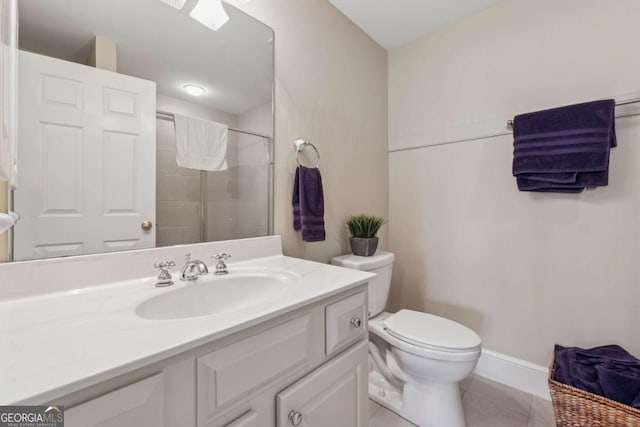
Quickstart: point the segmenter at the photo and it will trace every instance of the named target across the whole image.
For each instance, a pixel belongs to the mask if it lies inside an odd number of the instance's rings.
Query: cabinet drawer
[[[88,427],[92,426],[109,427],[145,427],[149,426],[160,427],[164,425],[164,387],[163,374],[161,373],[121,388],[74,407],[65,411],[65,427]]]
[[[327,306],[325,315],[326,329],[326,354],[330,355],[346,347],[361,338],[366,333],[367,319],[367,304],[365,292],[361,292]]]
[[[198,426],[204,426],[215,417],[217,410],[222,407],[237,402],[276,380],[280,379],[290,372],[308,363],[310,347],[310,333],[309,329],[310,315],[306,314],[218,350],[197,358],[197,412]]]

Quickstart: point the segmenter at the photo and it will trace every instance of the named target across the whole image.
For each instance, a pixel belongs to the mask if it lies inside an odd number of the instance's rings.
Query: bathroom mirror
[[[12,194],[13,209],[22,215],[11,236],[10,256],[14,261],[78,255],[269,235],[272,231],[273,30],[227,3],[215,0],[19,0],[18,121],[17,187]],[[191,123],[206,119],[205,128],[213,122],[229,126],[207,142],[204,149],[220,152],[226,141],[226,166],[213,171],[178,167],[175,119],[185,120],[187,132],[177,132],[184,138],[194,138]],[[203,158],[202,145],[199,152],[190,141],[187,156]]]

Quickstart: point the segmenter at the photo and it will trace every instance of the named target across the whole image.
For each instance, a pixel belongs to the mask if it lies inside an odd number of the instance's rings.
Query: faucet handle
[[[164,287],[173,285],[172,277],[168,270],[176,265],[174,261],[165,261],[161,262],[155,262],[154,267],[161,270],[158,276],[157,281],[155,287]]]
[[[215,267],[215,271],[214,274],[217,275],[223,275],[228,274],[227,265],[226,267],[225,260],[231,257],[231,255],[223,252],[216,255],[213,255],[212,258],[217,262]]]
[[[174,261],[165,261],[161,262],[156,262],[154,265],[154,267],[162,270],[167,270],[167,269],[175,267],[176,265]]]
[[[229,258],[231,258],[231,255],[223,252],[216,255],[211,256],[214,260],[218,261],[223,260],[223,261]]]

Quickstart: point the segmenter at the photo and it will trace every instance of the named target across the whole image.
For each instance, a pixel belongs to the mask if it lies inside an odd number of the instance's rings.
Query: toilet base
[[[370,399],[421,427],[465,427],[464,414],[460,397],[458,384],[425,384],[405,383],[402,388],[390,383],[372,364],[369,374],[369,383],[368,387]]]
[[[374,370],[369,373],[369,385],[368,383],[369,398],[379,404],[401,416],[402,406],[402,390],[390,383],[378,372]]]
[[[458,384],[413,384],[409,383],[404,385],[403,396],[403,405],[402,412],[404,417],[421,427],[438,427],[442,426],[453,427],[465,427],[464,414],[459,391]]]

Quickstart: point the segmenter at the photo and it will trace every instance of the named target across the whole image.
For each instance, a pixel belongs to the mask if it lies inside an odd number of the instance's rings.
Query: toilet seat
[[[429,347],[423,343],[417,345],[410,342],[391,333],[385,325],[386,320],[396,315],[386,312],[384,312],[379,315],[369,319],[369,331],[378,336],[393,346],[418,356],[434,359],[456,362],[462,362],[475,361],[479,356],[481,349],[480,344],[476,347],[464,350],[452,350],[440,347]]]
[[[419,347],[434,350],[454,353],[475,351],[479,349],[481,344],[481,338],[469,328],[454,321],[427,313],[410,310],[401,310],[384,320],[384,326],[388,333],[398,339]]]

